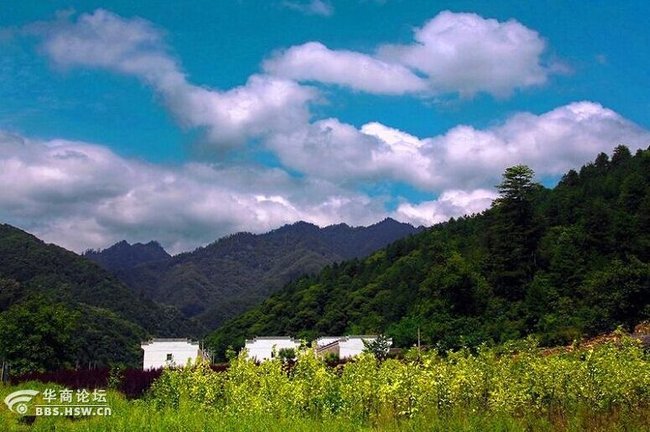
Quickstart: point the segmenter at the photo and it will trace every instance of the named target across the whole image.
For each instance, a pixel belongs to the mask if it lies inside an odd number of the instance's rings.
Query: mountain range
[[[200,337],[208,327],[250,307],[294,278],[306,273],[315,273],[327,264],[368,254],[392,241],[419,231],[410,225],[388,219],[369,227],[350,227],[344,224],[322,228],[303,222],[287,225],[265,234],[238,233],[224,238],[197,250],[172,257],[156,242],[129,244],[124,240],[102,251],[87,251],[81,256],[52,244],[47,244],[29,233],[7,224],[0,225],[0,360],[8,360],[15,373],[62,368],[103,366],[116,363],[137,367],[141,361],[140,341],[152,337]],[[129,282],[129,287],[113,274]],[[203,316],[196,312],[206,310]]]
[[[423,230],[389,218],[368,227],[351,227],[345,224],[332,225],[322,228],[306,222],[299,222],[279,228],[264,234],[238,233],[223,238],[207,246],[171,258],[157,242],[130,244],[122,241],[102,251],[88,251],[83,255],[112,272],[137,294],[149,299],[178,308],[185,317],[195,319],[206,329],[214,329],[223,322],[254,306],[292,280],[304,274],[315,274],[328,264],[367,256],[394,241]]]

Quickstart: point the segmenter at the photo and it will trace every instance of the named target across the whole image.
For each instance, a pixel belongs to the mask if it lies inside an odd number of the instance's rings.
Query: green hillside
[[[0,360],[8,360],[15,371],[41,369],[55,369],[60,367],[100,365],[116,362],[137,365],[140,354],[139,342],[148,335],[165,336],[186,336],[198,333],[196,327],[172,307],[162,306],[133,294],[131,290],[96,264],[60,247],[45,243],[20,229],[7,225],[0,225]]]
[[[535,333],[545,345],[564,343],[578,337],[608,331],[619,325],[629,327],[650,315],[650,150],[639,151],[633,156],[625,146],[618,146],[610,159],[604,153],[578,171],[570,170],[553,190],[549,190],[533,182],[533,172],[525,166],[508,168],[499,187],[500,196],[488,211],[434,226],[423,233],[400,240],[366,259],[349,261],[327,267],[319,275],[304,277],[286,286],[259,306],[228,322],[210,336],[209,342],[217,353],[223,353],[228,345],[241,346],[245,338],[257,335],[289,334],[310,339],[317,335],[386,332],[399,347],[414,344],[419,327],[423,343],[446,348],[477,344],[483,341],[504,341]]]
[[[165,258],[158,244],[130,245],[123,241],[104,251],[86,253],[86,257],[97,262],[113,273],[136,293],[160,303],[176,307],[187,318],[192,318],[208,329],[213,330],[221,324],[258,304],[289,282],[305,274],[315,274],[328,264],[357,257],[365,257],[396,240],[417,232],[418,228],[389,219],[367,227],[352,227],[342,224],[322,228],[306,222],[299,222],[262,234],[241,232],[222,238],[207,246],[172,257]],[[150,252],[145,256],[151,261],[138,265],[127,265],[143,259],[144,251]]]

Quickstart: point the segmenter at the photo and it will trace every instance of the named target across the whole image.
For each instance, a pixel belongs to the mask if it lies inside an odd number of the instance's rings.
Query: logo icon
[[[20,390],[14,392],[10,394],[4,399],[4,403],[6,404],[10,411],[23,415],[27,413],[29,408],[28,403],[40,392],[33,390]]]

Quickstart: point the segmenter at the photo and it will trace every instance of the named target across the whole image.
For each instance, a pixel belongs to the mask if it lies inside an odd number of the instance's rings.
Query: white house
[[[143,370],[174,366],[184,366],[190,362],[196,362],[198,358],[206,359],[207,355],[201,349],[198,342],[192,342],[187,339],[161,338],[141,343],[141,347],[144,351]]]
[[[247,350],[247,358],[257,361],[263,361],[273,358],[281,349],[286,348],[298,349],[301,344],[299,340],[290,337],[273,336],[269,337],[256,337],[250,340],[246,340],[244,348]]]
[[[341,339],[345,337],[343,336],[322,336],[315,340],[316,347],[319,348],[328,345]]]
[[[316,354],[322,356],[328,353],[333,353],[341,359],[353,357],[362,353],[365,348],[364,340],[367,343],[377,339],[377,335],[353,335],[349,336],[327,336],[321,337],[316,340]]]

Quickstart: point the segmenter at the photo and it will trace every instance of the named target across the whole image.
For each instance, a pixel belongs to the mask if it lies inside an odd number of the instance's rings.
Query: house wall
[[[245,348],[247,351],[247,358],[259,361],[264,361],[272,358],[272,353],[275,347],[276,354],[281,348],[291,348],[298,349],[300,346],[300,342],[289,338],[273,338],[263,339],[257,338],[255,339],[246,341]]]
[[[365,348],[363,341],[369,342],[375,340],[377,337],[348,337],[343,339],[338,342],[339,348],[339,356],[341,359],[356,356],[362,353]]]
[[[200,350],[198,344],[193,344],[186,341],[155,341],[141,345],[144,351],[143,369],[152,369],[170,366],[166,359],[168,354],[172,353],[172,361],[174,366],[185,366],[189,361],[196,362],[197,358],[202,355]]]

